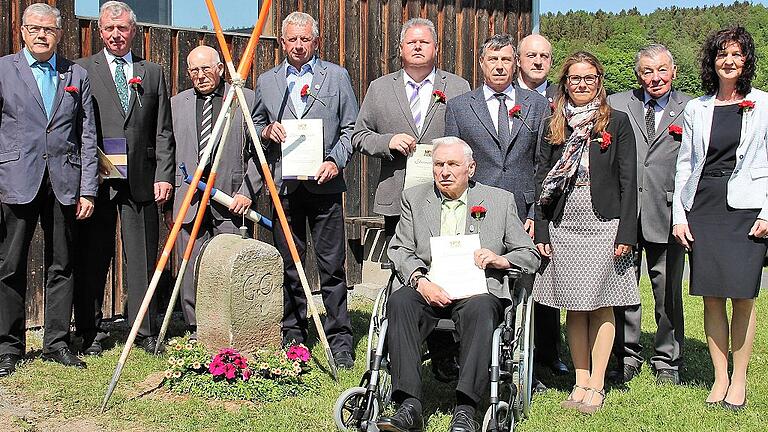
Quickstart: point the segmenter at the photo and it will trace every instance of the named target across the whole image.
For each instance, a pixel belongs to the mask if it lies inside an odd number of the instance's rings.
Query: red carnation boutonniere
[[[473,218],[477,220],[482,220],[485,216],[487,212],[487,210],[484,206],[478,205],[471,207],[470,212]]]
[[[447,99],[446,94],[439,90],[435,90],[433,93],[434,101],[436,103],[445,103]]]
[[[132,87],[135,92],[139,106],[142,107],[140,92],[142,85],[142,78],[137,76],[128,80],[128,84]]]
[[[738,104],[738,106],[741,110],[743,112],[748,112],[755,108],[755,102],[750,100],[744,100]]]
[[[309,91],[310,87],[307,83],[301,88],[300,93],[301,98],[311,97],[319,102],[323,105],[325,106],[325,103]]]
[[[65,92],[75,94],[79,93],[79,89],[75,86],[66,86],[64,89]]]
[[[678,138],[682,136],[683,130],[681,126],[673,124],[669,126],[668,130],[669,134],[676,138]]]
[[[611,134],[606,131],[604,131],[600,133],[600,137],[595,140],[600,143],[600,147],[603,151],[607,149],[610,145],[612,141],[612,137]]]
[[[534,132],[533,131],[532,129],[522,117],[522,108],[519,104],[514,106],[508,112],[510,117],[519,118],[530,132]]]

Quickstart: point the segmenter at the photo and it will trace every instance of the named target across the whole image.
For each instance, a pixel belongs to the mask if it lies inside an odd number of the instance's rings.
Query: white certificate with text
[[[282,146],[281,175],[283,180],[315,180],[317,172],[323,161],[323,128],[322,119],[289,119],[281,121],[286,133],[286,139]]]
[[[432,260],[428,275],[429,280],[442,288],[451,299],[460,299],[470,297],[475,295],[488,293],[485,271],[476,266],[474,260],[474,252],[481,248],[479,235],[463,235],[431,237],[430,242]]]
[[[414,153],[408,157],[406,167],[404,190],[420,184],[433,182],[432,144],[417,144]]]

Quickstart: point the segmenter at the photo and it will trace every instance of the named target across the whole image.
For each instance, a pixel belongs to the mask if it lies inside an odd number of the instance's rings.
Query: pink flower
[[[290,360],[299,360],[303,362],[308,362],[311,356],[309,350],[305,346],[301,345],[293,345],[287,350],[286,357]]]
[[[234,379],[236,376],[237,371],[236,367],[232,364],[226,364],[224,367],[225,371],[224,374],[225,378],[230,379]]]
[[[251,375],[251,370],[247,368],[242,371],[242,377],[244,381],[246,381],[250,379]]]

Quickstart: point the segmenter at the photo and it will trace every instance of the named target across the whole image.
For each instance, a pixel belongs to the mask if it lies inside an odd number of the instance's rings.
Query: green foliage
[[[768,9],[763,5],[737,1],[730,5],[687,8],[672,7],[658,10],[646,15],[640,14],[636,8],[615,13],[574,11],[554,14],[550,13],[541,16],[541,33],[552,41],[555,63],[549,78],[554,81],[559,76],[562,60],[575,51],[584,50],[592,52],[599,58],[606,68],[605,85],[609,93],[624,91],[637,86],[634,70],[634,54],[642,47],[650,43],[662,43],[670,49],[674,56],[678,71],[675,88],[694,95],[703,95],[700,83],[698,55],[703,42],[710,33],[737,23],[747,28],[754,38],[758,57],[757,72],[753,86],[764,90],[768,88]]]

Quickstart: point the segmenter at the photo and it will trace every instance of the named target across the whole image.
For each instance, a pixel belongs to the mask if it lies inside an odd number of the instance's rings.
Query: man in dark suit
[[[683,120],[682,113],[691,96],[674,90],[671,86],[677,72],[671,52],[662,45],[654,44],[640,50],[636,56],[635,72],[641,88],[608,96],[608,101],[613,109],[625,112],[631,120],[637,146],[638,202],[638,251],[635,264],[639,279],[643,250],[654,296],[657,330],[654,341],[655,352],[650,361],[659,383],[680,384],[679,372],[683,362],[684,323],[683,319],[682,280],[684,265],[684,250],[671,235],[671,210],[676,161],[683,133],[674,132],[674,126],[680,127]],[[616,332],[613,351],[618,361],[618,368],[609,374],[609,379],[620,382],[628,381],[638,374],[643,361],[641,344],[641,305],[634,306],[615,308]]]
[[[243,218],[261,188],[261,179],[251,153],[250,140],[246,130],[242,111],[238,108],[234,112],[226,141],[217,145],[224,145],[217,171],[216,189],[235,198],[229,208],[213,201],[209,203],[188,264],[180,295],[183,315],[192,337],[196,339],[195,292],[193,269],[203,243],[214,236],[223,233],[237,234],[239,226],[244,225],[252,233],[253,223]],[[175,157],[177,163],[184,163],[192,172],[197,169],[200,157],[211,136],[212,129],[222,108],[222,102],[229,87],[223,80],[224,67],[216,50],[207,46],[198,46],[187,56],[187,70],[194,87],[183,91],[170,99],[176,148]],[[189,241],[202,192],[198,190],[184,219],[175,249],[177,258],[182,257]],[[173,201],[173,218],[180,212],[182,197],[186,196],[188,186],[178,173],[175,181],[176,197]],[[249,107],[255,110],[255,93],[249,89],[243,89]],[[173,222],[170,210],[165,212],[167,225],[171,226]],[[205,170],[203,181],[207,181],[209,168]]]
[[[343,368],[351,368],[354,362],[351,324],[347,309],[347,288],[344,268],[345,244],[342,194],[346,189],[342,171],[352,152],[351,138],[358,111],[357,103],[348,72],[338,65],[322,60],[315,55],[319,42],[319,29],[313,17],[302,12],[293,12],[283,20],[280,42],[287,59],[274,68],[260,75],[257,82],[255,123],[263,144],[267,149],[283,207],[286,213],[300,256],[304,256],[307,238],[305,225],[309,223],[320,275],[320,284],[326,310],[325,331],[337,365]],[[282,148],[286,138],[286,130],[281,122],[287,119],[321,119],[323,129],[323,159],[313,180],[285,179],[282,175]],[[274,230],[275,243],[284,260],[284,310],[282,324],[283,342],[304,342],[307,336],[307,300],[301,287],[298,273],[280,225],[276,222]]]
[[[132,323],[136,318],[156,262],[159,236],[159,206],[170,198],[173,191],[174,153],[169,97],[161,66],[131,53],[132,42],[136,35],[135,14],[124,2],[109,1],[100,6],[99,30],[105,49],[77,62],[89,71],[92,82],[99,146],[108,153],[117,149],[118,154],[126,154],[127,175],[125,179],[108,179],[100,186],[97,201],[97,209],[92,220],[79,224],[78,259],[75,270],[79,291],[75,301],[75,317],[78,332],[84,337],[83,352],[97,356],[102,351],[101,341],[107,336],[101,327],[103,292],[110,262],[113,257],[116,220],[119,211],[126,268],[127,316]],[[153,318],[156,306],[153,302],[139,329],[137,343],[148,352],[154,352],[159,329]]]
[[[470,181],[476,169],[470,145],[455,137],[435,139],[432,156],[434,182],[415,186],[404,191],[401,198],[402,216],[390,245],[389,255],[396,269],[409,283],[390,294],[387,306],[389,327],[387,339],[392,375],[392,399],[401,405],[394,415],[381,417],[376,423],[381,431],[421,431],[423,427],[422,413],[421,344],[441,318],[452,318],[460,337],[460,375],[456,391],[457,406],[454,412],[450,431],[465,432],[478,430],[473,419],[478,404],[488,390],[493,329],[498,325],[505,305],[511,303],[511,294],[502,282],[504,271],[514,266],[526,273],[533,273],[538,267],[540,257],[517,214],[515,197],[509,192]],[[454,299],[440,286],[429,279],[433,256],[430,245],[430,237],[478,234],[481,248],[473,252],[474,264],[485,272],[487,293]],[[474,206],[484,206],[487,211],[482,220],[475,218],[470,211]]]
[[[474,152],[477,168],[476,181],[512,192],[515,198],[518,215],[523,222],[526,232],[533,237],[535,192],[534,181],[536,145],[542,120],[551,113],[546,99],[537,93],[513,85],[516,61],[513,36],[506,34],[499,34],[491,37],[482,45],[480,53],[480,64],[484,77],[484,85],[449,101],[446,108],[446,135],[459,137],[468,143]],[[548,324],[553,328],[557,325],[556,340],[559,339],[559,316],[555,319],[555,314],[550,312]],[[563,366],[555,352],[549,360],[559,371]],[[534,275],[527,275],[518,282],[532,286]],[[547,341],[550,345],[556,341]]]
[[[20,52],[0,58],[0,147],[0,377],[12,374],[25,352],[25,298],[27,287],[27,262],[30,244],[39,218],[44,233],[45,261],[45,315],[42,359],[84,369],[85,364],[69,350],[70,321],[74,287],[71,261],[75,253],[73,236],[75,220],[88,218],[92,213],[97,184],[96,139],[89,79],[83,68],[56,54],[56,47],[62,35],[60,11],[44,3],[27,6],[22,17],[22,36],[25,46]]]

